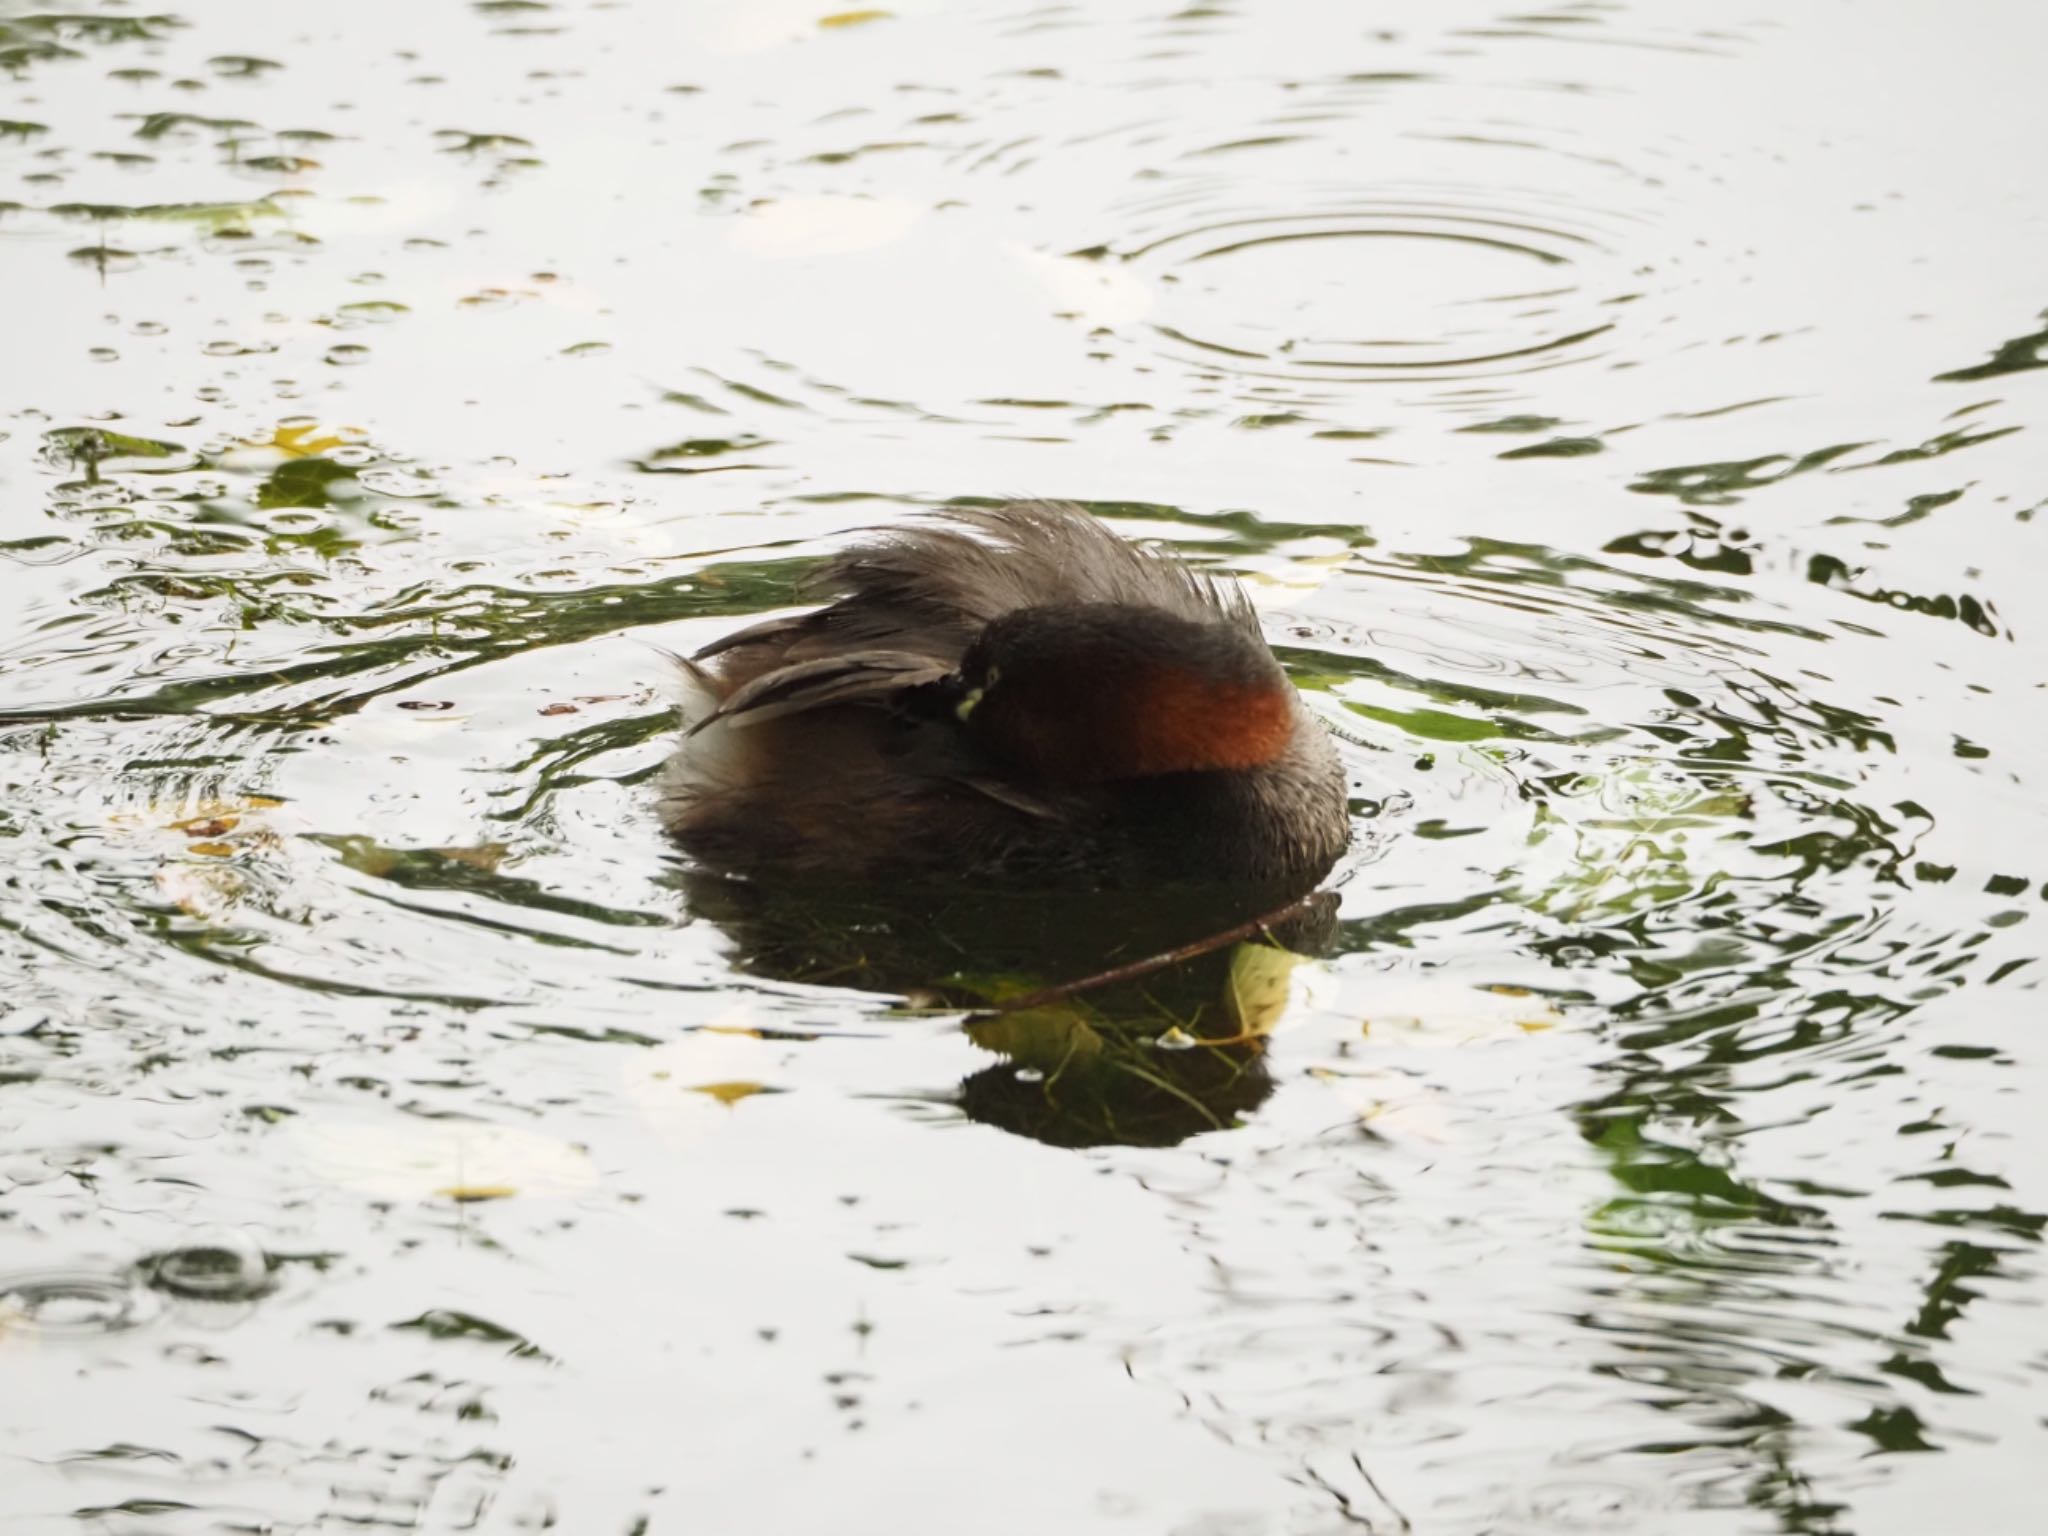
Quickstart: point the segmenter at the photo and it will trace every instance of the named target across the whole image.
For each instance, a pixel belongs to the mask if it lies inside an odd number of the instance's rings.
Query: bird
[[[1288,679],[1237,582],[1197,571],[1169,551],[1129,542],[1076,503],[1036,500],[951,508],[861,535],[814,570],[803,590],[818,606],[736,630],[680,662],[682,733],[658,792],[661,823],[687,857],[714,871],[759,883],[806,876],[843,881],[1115,890],[1170,884],[1308,891],[1333,867],[1351,837],[1345,773],[1329,733]]]

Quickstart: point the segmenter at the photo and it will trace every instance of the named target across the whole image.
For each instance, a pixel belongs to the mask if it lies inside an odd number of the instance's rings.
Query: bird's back
[[[1179,561],[1130,544],[1072,502],[1026,501],[986,509],[957,508],[905,528],[882,531],[827,559],[804,585],[826,603],[812,613],[743,630],[703,650],[699,660],[728,656],[718,675],[737,684],[767,668],[875,647],[925,656],[951,667],[989,622],[1018,609],[1067,604],[1117,604],[1158,608],[1192,620],[1235,622],[1256,633],[1256,618],[1240,593],[1191,570]]]

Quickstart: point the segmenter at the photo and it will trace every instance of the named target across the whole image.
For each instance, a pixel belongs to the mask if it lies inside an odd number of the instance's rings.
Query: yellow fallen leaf
[[[893,19],[893,13],[883,9],[857,9],[824,16],[819,19],[818,26],[825,29],[839,29],[853,27],[885,19]]]
[[[790,1041],[765,1038],[761,1030],[745,1022],[750,1010],[738,1005],[728,1015],[729,1022],[693,1030],[662,1045],[620,1054],[620,1073],[624,1096],[640,1113],[646,1126],[676,1150],[693,1149],[702,1139],[727,1133],[739,1118],[729,1112],[743,1100],[787,1092],[773,1083],[793,1045]]]
[[[758,1082],[732,1081],[694,1085],[690,1086],[689,1091],[709,1096],[728,1106],[735,1105],[745,1099],[771,1090]]]
[[[518,1193],[517,1189],[508,1185],[470,1185],[466,1186],[453,1186],[434,1192],[458,1203],[473,1203],[510,1198]]]

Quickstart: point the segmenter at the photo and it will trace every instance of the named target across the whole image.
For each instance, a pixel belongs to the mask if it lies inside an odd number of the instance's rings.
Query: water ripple
[[[33,1273],[0,1279],[0,1340],[10,1331],[48,1335],[75,1336],[112,1333],[139,1327],[153,1320],[160,1309],[159,1303],[133,1276],[84,1270],[64,1270]]]
[[[1460,380],[1539,370],[1600,355],[1602,338],[1615,328],[1613,255],[1597,232],[1503,208],[1477,189],[1425,188],[1408,195],[1350,202],[1327,211],[1236,212],[1144,239],[1112,254],[1158,286],[1152,332],[1169,355],[1196,366],[1273,378],[1326,381]]]

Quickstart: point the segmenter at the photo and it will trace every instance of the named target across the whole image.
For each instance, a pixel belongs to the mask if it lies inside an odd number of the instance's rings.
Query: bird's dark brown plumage
[[[1165,880],[1307,886],[1327,871],[1349,839],[1343,774],[1329,737],[1284,678],[1240,589],[1119,538],[1082,509],[1061,502],[1020,502],[989,509],[958,509],[866,537],[823,564],[810,581],[823,606],[724,636],[686,663],[685,733],[664,785],[663,821],[686,851],[710,866],[757,876],[805,872],[860,878],[1118,884]]]

